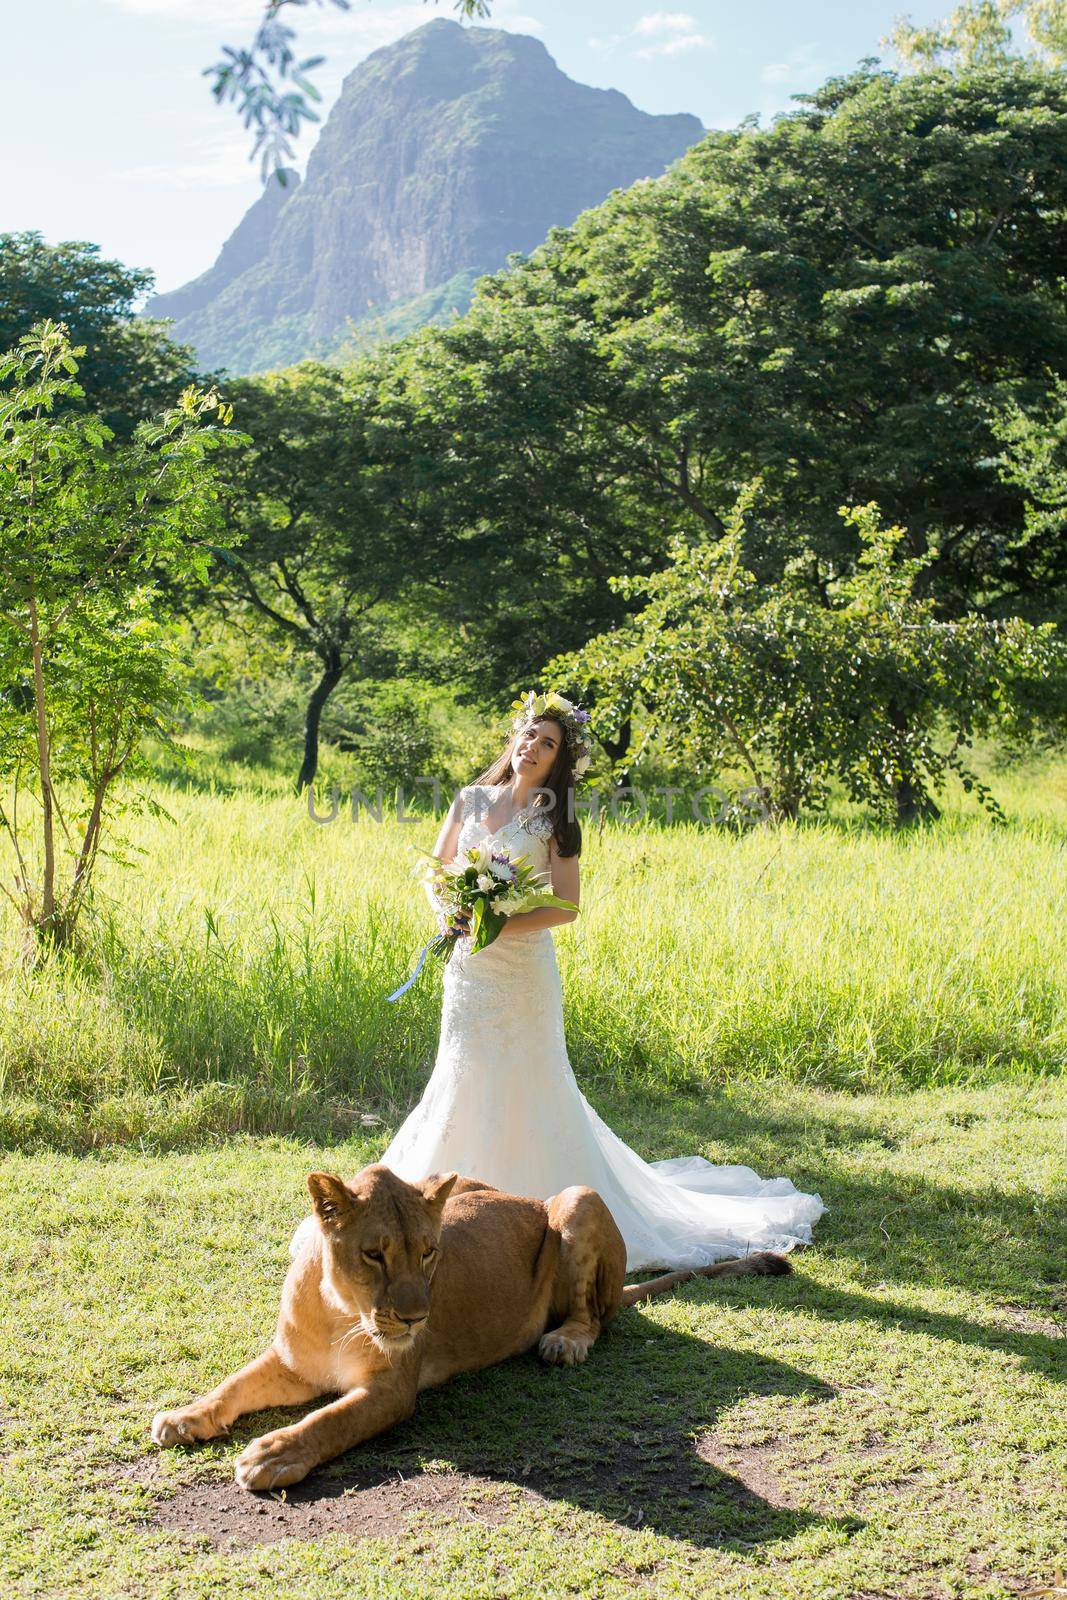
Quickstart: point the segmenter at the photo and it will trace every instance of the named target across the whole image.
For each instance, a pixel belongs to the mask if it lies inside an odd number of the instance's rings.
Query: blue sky
[[[50,241],[87,238],[131,266],[151,268],[161,291],[175,287],[209,267],[222,243],[259,192],[258,166],[249,162],[250,141],[233,110],[216,107],[201,69],[216,59],[221,43],[245,43],[261,10],[261,0],[39,0],[13,7],[5,19],[7,125],[21,133],[18,160],[6,162],[0,191],[0,232],[36,228]],[[491,25],[538,36],[566,74],[588,84],[619,89],[650,112],[692,111],[708,126],[729,127],[755,112],[765,125],[798,94],[871,54],[894,66],[893,52],[879,44],[904,6],[863,0],[755,0],[746,6],[707,0],[609,0],[496,0]],[[365,55],[436,16],[453,17],[452,5],[354,0],[349,14],[328,6],[292,11],[307,53],[328,55],[316,78],[329,108],[345,76]],[[951,10],[949,0],[916,1],[907,11],[918,23],[927,23]],[[301,167],[317,131],[313,126],[301,143]]]

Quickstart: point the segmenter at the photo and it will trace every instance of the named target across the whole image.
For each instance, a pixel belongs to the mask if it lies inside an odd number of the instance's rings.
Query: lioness
[[[451,1172],[412,1186],[378,1163],[367,1167],[348,1183],[324,1171],[308,1176],[314,1211],[298,1238],[283,1288],[274,1342],[262,1355],[186,1407],[154,1415],[151,1436],[159,1446],[205,1440],[224,1434],[240,1415],[263,1408],[295,1405],[329,1393],[340,1396],[293,1423],[254,1439],[236,1459],[236,1481],[248,1490],[264,1491],[296,1483],[318,1466],[412,1414],[419,1390],[525,1351],[536,1343],[544,1361],[565,1364],[582,1363],[601,1329],[618,1310],[692,1277],[693,1271],[680,1271],[624,1288],[626,1246],[601,1196],[587,1187],[570,1187],[545,1202],[515,1196]],[[711,1276],[790,1273],[785,1257],[765,1252],[695,1271]]]

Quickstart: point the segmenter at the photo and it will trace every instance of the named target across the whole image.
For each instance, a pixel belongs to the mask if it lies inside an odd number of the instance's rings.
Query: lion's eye
[[[434,1247],[429,1247],[423,1254],[422,1260],[424,1265],[434,1259],[437,1255],[437,1249]]]
[[[364,1250],[362,1253],[365,1259],[378,1264],[383,1264],[384,1260],[384,1256],[382,1252],[377,1250]]]

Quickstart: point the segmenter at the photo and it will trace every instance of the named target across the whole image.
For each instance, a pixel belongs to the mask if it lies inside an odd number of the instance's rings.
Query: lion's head
[[[396,1353],[410,1345],[429,1317],[430,1286],[437,1263],[443,1208],[458,1174],[435,1175],[416,1185],[407,1183],[382,1164],[370,1165],[347,1184],[332,1174],[315,1171],[306,1179],[323,1239],[323,1290],[339,1309],[357,1318],[363,1330],[385,1352]]]

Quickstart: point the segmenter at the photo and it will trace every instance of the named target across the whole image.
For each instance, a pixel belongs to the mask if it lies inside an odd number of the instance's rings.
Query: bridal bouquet
[[[449,863],[426,852],[427,862],[416,868],[422,880],[430,883],[442,914],[442,929],[427,943],[409,980],[387,998],[392,1001],[400,997],[418,976],[428,953],[448,962],[460,938],[469,934],[471,953],[477,953],[496,939],[509,916],[546,906],[575,910],[573,903],[552,894],[546,886],[545,878],[530,866],[525,856],[512,857],[505,848],[495,848],[487,841],[459,854]]]

